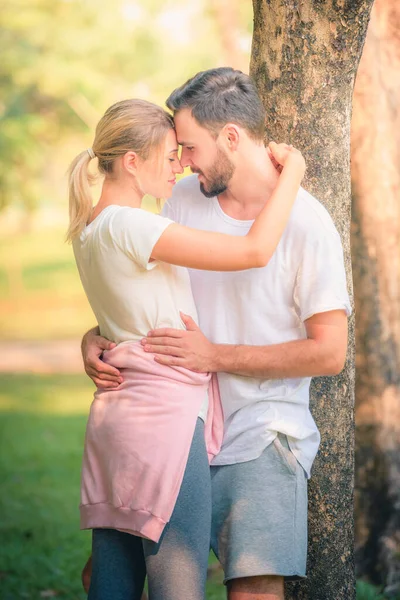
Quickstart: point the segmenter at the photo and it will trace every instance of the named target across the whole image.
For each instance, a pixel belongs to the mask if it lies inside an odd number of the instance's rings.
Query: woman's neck
[[[140,208],[144,193],[131,181],[126,181],[106,178],[103,183],[101,194],[98,202],[94,208],[88,223],[95,219],[106,207],[111,205],[126,206],[134,208]]]

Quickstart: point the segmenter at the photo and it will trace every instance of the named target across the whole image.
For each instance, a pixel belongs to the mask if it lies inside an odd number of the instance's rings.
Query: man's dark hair
[[[169,109],[175,113],[186,108],[190,109],[193,116],[200,125],[208,129],[217,135],[223,126],[228,123],[234,123],[246,129],[250,137],[259,141],[263,140],[264,134],[265,110],[259,97],[254,83],[250,77],[242,72],[228,67],[222,67],[200,72],[190,79],[180,87],[174,90],[165,103]]]

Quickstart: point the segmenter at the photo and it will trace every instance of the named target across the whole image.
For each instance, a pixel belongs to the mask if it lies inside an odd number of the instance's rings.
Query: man
[[[265,268],[233,273],[190,271],[191,283],[199,317],[200,329],[183,314],[187,331],[165,328],[151,332],[142,344],[162,364],[183,366],[193,370],[217,372],[225,418],[224,443],[211,467],[213,502],[212,546],[224,569],[229,600],[284,600],[284,579],[305,577],[307,533],[307,481],[319,442],[319,433],[308,409],[310,377],[337,374],[343,369],[347,346],[347,315],[351,314],[339,236],[326,210],[304,190],[300,190],[288,225],[273,258]],[[177,136],[182,148],[181,163],[197,174],[178,182],[171,199],[163,209],[163,214],[184,225],[243,236],[274,190],[278,175],[263,143],[265,114],[254,85],[248,76],[228,67],[201,72],[172,93],[166,104],[174,113]],[[110,344],[92,333],[84,339],[83,350],[87,372],[98,385],[114,386],[121,381],[119,372],[101,362],[98,355]],[[219,143],[222,132],[229,137],[228,151]]]

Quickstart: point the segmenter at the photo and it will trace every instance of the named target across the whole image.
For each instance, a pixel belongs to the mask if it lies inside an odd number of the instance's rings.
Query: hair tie
[[[88,148],[87,150],[87,154],[88,153],[90,158],[93,159],[95,158],[95,154],[92,148]]]

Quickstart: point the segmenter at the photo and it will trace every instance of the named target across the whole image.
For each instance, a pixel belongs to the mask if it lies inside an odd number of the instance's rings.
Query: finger
[[[154,361],[160,364],[162,364],[168,366],[177,366],[184,367],[185,365],[185,360],[181,358],[164,356],[160,355],[155,355],[154,357]]]
[[[277,168],[280,166],[280,165],[272,155],[271,160],[272,162],[276,169]]]
[[[113,375],[111,375],[107,373],[99,372],[97,375],[98,378],[102,380],[105,380],[110,381],[116,383],[121,383],[123,380],[122,376],[119,376],[117,377]]]
[[[121,374],[119,370],[96,357],[96,359],[88,359],[86,363],[87,367],[96,372],[96,373],[100,373],[108,375],[111,377],[120,378]]]
[[[185,325],[188,331],[192,331],[199,330],[198,326],[192,317],[180,311],[180,314],[181,318]]]
[[[107,339],[100,336],[96,336],[93,341],[100,349],[105,350],[109,350],[113,349],[116,345],[115,343]]]
[[[93,380],[95,384],[98,388],[105,389],[116,389],[118,388],[120,384],[113,382],[109,381],[105,381],[98,378],[93,378]]]
[[[148,345],[144,347],[145,352],[147,352],[155,354],[160,354],[172,356],[176,357],[180,357],[184,356],[184,351],[181,349],[175,347],[169,346],[158,346]]]
[[[147,333],[147,337],[164,337],[162,336],[177,338],[182,337],[182,330],[175,329],[169,328],[159,328],[161,329],[152,330]]]
[[[280,164],[281,164],[283,159],[287,155],[288,151],[287,149],[282,146],[284,146],[283,144],[279,144],[279,145],[274,142],[270,142],[270,148],[274,159]]]
[[[141,342],[142,346],[145,347],[149,345],[158,347],[163,346],[169,346],[175,348],[182,348],[182,339],[163,337],[158,338],[144,338]]]
[[[98,371],[90,368],[86,368],[85,370],[87,374],[93,381],[97,380],[97,379],[102,381],[107,380],[113,383],[113,385],[118,385],[123,382],[123,380],[122,376],[105,375]]]
[[[107,342],[102,345],[104,346],[102,346],[104,350],[110,350],[116,347],[116,344],[112,342],[108,341]]]

